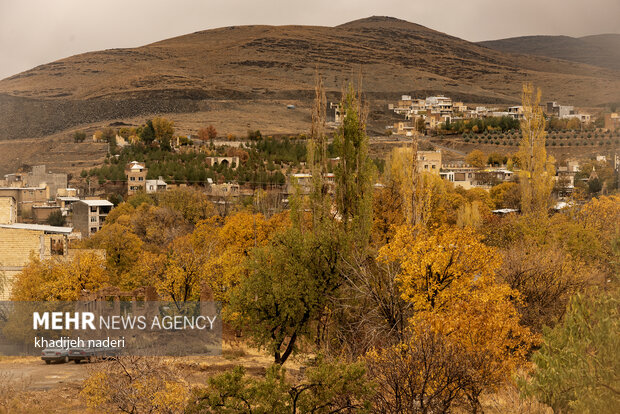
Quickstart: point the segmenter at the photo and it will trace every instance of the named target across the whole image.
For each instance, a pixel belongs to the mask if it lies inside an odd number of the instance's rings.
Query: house
[[[475,174],[477,170],[476,168],[469,166],[463,163],[454,163],[450,164],[443,164],[440,174],[441,178],[465,189],[470,189],[474,187]]]
[[[32,167],[32,171],[24,173],[5,174],[4,185],[8,187],[29,188],[31,187],[36,188],[47,187],[49,192],[48,197],[53,198],[63,189],[67,187],[67,174],[47,172],[45,164]]]
[[[49,198],[49,191],[47,186],[41,187],[0,187],[0,197],[12,197],[16,200],[17,212],[20,216],[32,214],[32,205],[37,204],[45,204]]]
[[[145,191],[146,179],[148,171],[144,163],[141,163],[136,161],[132,161],[126,165],[125,170],[125,175],[127,180],[128,190],[128,195],[132,195],[136,193],[141,191]]]
[[[72,227],[61,227],[33,224],[13,223],[11,224],[0,224],[0,271],[6,278],[8,283],[0,291],[0,300],[6,300],[10,298],[12,284],[15,277],[29,262],[32,254],[42,260],[52,257],[65,257],[68,253],[68,236],[72,231]],[[6,216],[6,213],[0,213],[0,216]]]
[[[508,116],[518,120],[523,118],[523,106],[518,105],[520,106],[513,106],[508,108],[507,110]]]
[[[423,172],[428,172],[433,173],[439,175],[441,169],[442,163],[442,156],[441,151],[437,150],[438,151],[418,151],[417,155],[418,165],[418,171]]]
[[[113,207],[113,204],[106,200],[96,199],[94,200],[83,200],[73,203],[73,216],[72,221],[76,230],[80,231],[83,237],[88,237],[100,230],[104,223],[107,216]]]
[[[159,176],[158,179],[154,180],[147,180],[146,183],[146,193],[149,194],[164,191],[167,189],[167,183],[164,181],[162,176]]]
[[[212,197],[223,198],[238,197],[240,193],[240,187],[238,183],[233,183],[227,182],[229,183],[216,184],[210,185],[211,195]]]

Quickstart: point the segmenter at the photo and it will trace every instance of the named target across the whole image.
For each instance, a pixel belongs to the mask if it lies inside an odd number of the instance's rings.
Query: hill
[[[470,103],[515,103],[519,101],[522,81],[532,81],[543,88],[544,96],[580,106],[594,106],[616,101],[620,93],[620,77],[617,71],[544,57],[508,54],[479,45],[412,23],[388,17],[370,17],[334,27],[304,26],[237,26],[201,31],[132,49],[114,49],[85,53],[42,65],[0,81],[0,140],[18,140],[30,143],[32,138],[68,136],[75,129],[93,130],[99,126],[121,121],[131,124],[141,124],[147,116],[162,114],[173,119],[181,133],[195,133],[199,127],[212,122],[221,133],[243,134],[250,128],[269,133],[304,132],[309,126],[315,67],[324,74],[329,100],[337,100],[346,81],[356,78],[360,68],[363,74],[363,89],[377,111],[404,93],[419,95],[442,93]],[[370,124],[382,129],[386,120],[371,112]],[[285,106],[291,102],[298,108],[288,112]]]
[[[566,36],[531,36],[510,38],[490,41],[481,42],[477,44],[502,52],[536,55],[582,63],[616,70],[620,70],[620,34],[601,34],[577,38]]]

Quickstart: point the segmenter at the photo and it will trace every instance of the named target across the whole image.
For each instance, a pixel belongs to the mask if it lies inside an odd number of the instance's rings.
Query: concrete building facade
[[[107,216],[113,207],[112,203],[106,200],[81,200],[72,204],[73,213],[72,222],[75,229],[81,232],[82,237],[88,237],[100,230],[104,223]]]

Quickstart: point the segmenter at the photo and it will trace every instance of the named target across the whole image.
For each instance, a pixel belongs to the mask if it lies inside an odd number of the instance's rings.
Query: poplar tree
[[[549,206],[551,192],[553,188],[555,171],[552,157],[547,157],[545,146],[546,136],[544,115],[540,105],[541,95],[539,88],[534,96],[534,87],[530,82],[523,86],[522,102],[523,108],[523,118],[521,122],[522,138],[519,151],[519,158],[521,162],[521,170],[519,174],[521,193],[521,202],[522,212],[526,214],[532,213],[541,214],[546,213]]]
[[[342,124],[334,138],[334,147],[340,159],[339,163],[335,170],[336,182],[336,206],[345,231],[353,236],[364,247],[369,239],[372,217],[372,180],[374,173],[372,162],[368,154],[368,138],[365,131],[366,123],[366,112],[361,99],[361,92],[359,87],[356,95],[353,85],[349,84],[343,96],[341,106],[345,114]]]

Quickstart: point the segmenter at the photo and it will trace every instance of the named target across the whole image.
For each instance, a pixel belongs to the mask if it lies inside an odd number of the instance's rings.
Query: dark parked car
[[[67,349],[57,348],[45,348],[41,354],[41,358],[46,364],[50,364],[52,362],[69,362],[69,355]]]
[[[74,361],[77,364],[84,361],[92,362],[97,359],[104,359],[118,355],[119,351],[117,348],[95,348],[81,347],[79,348],[74,348],[70,349],[68,355],[70,360]]]
[[[71,359],[74,363],[78,364],[82,361],[86,361],[90,362],[94,361],[98,354],[97,350],[94,348],[88,348],[85,347],[81,348],[74,348],[70,349],[68,355],[70,361]]]

